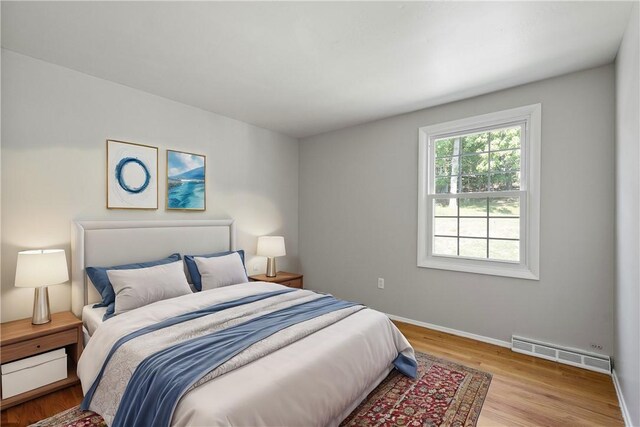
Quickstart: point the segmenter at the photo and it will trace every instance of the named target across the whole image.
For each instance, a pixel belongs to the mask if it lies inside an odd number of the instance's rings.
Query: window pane
[[[489,221],[489,237],[494,238],[507,238],[520,239],[520,218],[491,218]],[[462,224],[461,227],[462,230]]]
[[[520,151],[518,148],[517,150],[501,151],[491,153],[491,171],[495,172],[500,171],[516,171],[520,170]]]
[[[460,256],[474,257],[479,258],[487,258],[487,239],[468,239],[460,238]]]
[[[458,176],[454,176],[450,177],[440,177],[436,178],[436,193],[440,194],[445,193],[457,193],[457,182],[459,178]]]
[[[435,216],[457,216],[457,199],[453,198],[449,199],[434,199],[434,204],[435,208],[434,210]]]
[[[458,218],[435,218],[434,227],[434,234],[437,235],[453,236],[457,236],[457,224]]]
[[[483,174],[488,172],[488,155],[486,152],[485,154],[467,155],[460,157],[461,169],[461,174],[466,175],[474,175]]]
[[[512,172],[510,173],[497,173],[491,174],[491,189],[494,191],[499,191],[520,190],[520,172]]]
[[[521,140],[520,135],[521,129],[518,125],[518,127],[511,128],[490,132],[491,143],[490,141],[491,151],[498,150],[518,148],[521,146]]]
[[[519,198],[508,198],[501,197],[497,198],[489,198],[489,207],[490,211],[489,214],[491,217],[504,216],[520,216],[520,203]]]
[[[457,200],[460,204],[460,216],[474,216],[487,217],[487,198],[461,198]]]
[[[487,218],[460,218],[460,236],[471,237],[487,237]]]
[[[435,145],[435,153],[437,158],[440,157],[452,156],[454,149],[454,141],[453,137],[448,139],[442,139],[436,140]]]
[[[457,255],[457,238],[441,237],[434,237],[434,242],[433,253],[439,255]]]
[[[514,261],[517,262],[520,260],[519,247],[520,246],[519,241],[513,241],[497,240],[489,239],[489,258],[496,260]]]
[[[489,135],[486,131],[482,133],[479,133],[465,136],[461,138],[462,153],[473,153],[484,152],[488,151],[489,145]]]
[[[458,175],[457,166],[455,172],[452,168],[452,159],[455,159],[455,167],[458,163],[458,157],[453,158],[451,157],[446,157],[442,158],[437,158],[435,161],[436,175],[439,176]]]
[[[488,175],[477,175],[473,176],[461,176],[461,188],[459,192],[463,193],[468,192],[483,192],[487,191],[488,183]]]

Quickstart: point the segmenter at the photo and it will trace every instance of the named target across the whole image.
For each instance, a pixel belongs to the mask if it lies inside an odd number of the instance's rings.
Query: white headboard
[[[173,253],[188,254],[199,254],[230,250],[235,250],[235,225],[232,219],[225,220],[143,221],[73,221],[71,246],[72,254],[71,266],[72,274],[72,310],[76,316],[80,316],[84,305],[101,301],[100,295],[90,283],[85,271],[85,266],[107,266],[148,261],[163,258]]]

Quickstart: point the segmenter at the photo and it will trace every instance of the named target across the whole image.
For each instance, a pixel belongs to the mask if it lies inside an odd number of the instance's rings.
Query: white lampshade
[[[258,238],[257,249],[257,256],[273,257],[286,256],[284,237],[280,236],[262,236]]]
[[[65,251],[61,249],[51,249],[49,250],[37,250],[23,251],[18,253],[18,257],[15,280],[15,287],[34,287],[34,288],[64,283],[69,280]]]

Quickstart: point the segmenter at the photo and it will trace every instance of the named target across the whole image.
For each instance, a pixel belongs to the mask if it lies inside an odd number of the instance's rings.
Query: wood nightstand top
[[[0,345],[5,346],[17,342],[52,334],[61,331],[70,329],[75,327],[80,328],[83,322],[70,312],[61,312],[52,314],[52,321],[45,324],[39,325],[33,325],[30,318],[3,323],[0,326]]]
[[[264,274],[254,275],[248,277],[253,281],[258,281],[278,283],[284,282],[301,278],[304,276],[302,274],[280,271],[277,272],[275,277],[269,277]]]

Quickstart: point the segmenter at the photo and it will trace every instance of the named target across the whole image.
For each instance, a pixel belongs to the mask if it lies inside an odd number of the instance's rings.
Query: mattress
[[[82,314],[82,319],[85,330],[89,337],[91,337],[99,326],[103,323],[103,317],[106,311],[107,307],[101,307],[93,308],[94,304],[90,304],[83,307]]]

